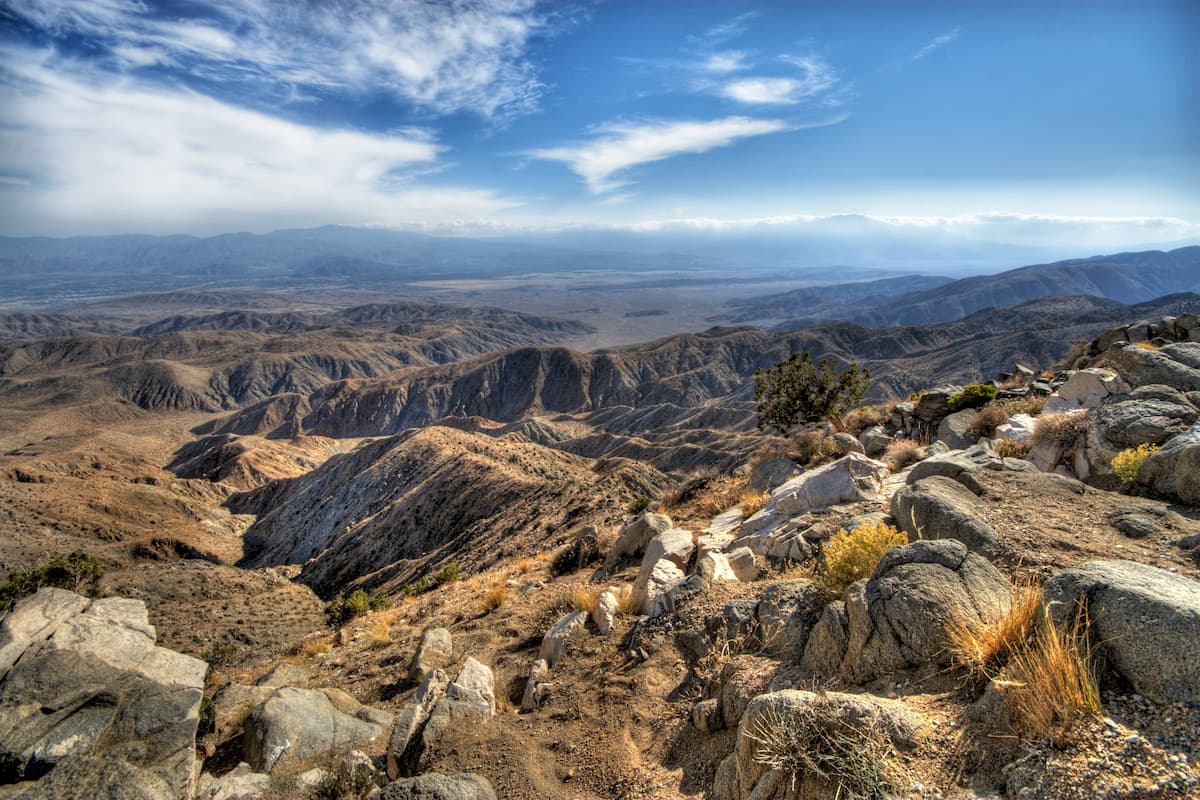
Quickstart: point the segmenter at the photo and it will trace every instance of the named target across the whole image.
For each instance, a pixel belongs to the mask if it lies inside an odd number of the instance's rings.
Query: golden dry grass
[[[990,404],[980,409],[972,419],[968,427],[968,432],[975,437],[990,437],[994,434],[997,427],[1007,422],[1009,418],[1009,412],[1006,406],[999,404]]]
[[[838,451],[837,446],[832,434],[825,430],[812,430],[799,432],[792,438],[788,456],[799,463],[809,467],[817,466],[832,460],[836,456]]]
[[[505,602],[507,598],[507,587],[503,584],[498,584],[491,587],[483,594],[482,603],[485,612],[489,613],[502,606]]]
[[[1086,629],[1086,618],[1081,616],[1070,630],[1059,630],[1044,611],[1039,614],[1033,635],[1014,650],[1004,676],[1015,683],[1006,696],[1026,738],[1040,739],[1069,726],[1083,716],[1098,716],[1101,710],[1098,683],[1090,662],[1090,653],[1084,642],[1083,633]]]
[[[323,637],[318,637],[305,640],[301,645],[298,652],[303,658],[311,658],[328,652],[332,647],[332,643],[327,639]]]
[[[748,517],[756,513],[763,508],[770,496],[770,491],[758,491],[746,488],[740,495],[736,504],[740,509],[744,516]]]
[[[893,472],[899,471],[923,459],[923,448],[919,441],[911,438],[894,439],[887,447],[882,459]]]
[[[1041,589],[1033,580],[1024,580],[1011,589],[1009,607],[1006,613],[997,620],[981,623],[976,620],[957,619],[952,621],[947,630],[947,649],[954,663],[965,669],[972,682],[979,682],[996,676],[1011,657],[1029,638],[1041,607]]]
[[[1049,399],[1045,396],[1034,396],[1021,399],[1016,399],[1003,401],[1000,405],[1005,409],[1010,417],[1020,414],[1026,414],[1036,417],[1042,413]]]
[[[609,588],[616,595],[618,614],[640,614],[644,603],[644,598],[641,593],[636,591],[632,584],[621,584]]]
[[[1032,437],[1032,444],[1036,446],[1046,444],[1064,448],[1069,448],[1075,445],[1086,431],[1087,425],[1086,411],[1073,411],[1060,413],[1043,414],[1039,416],[1035,424]]]
[[[600,590],[591,588],[585,586],[575,589],[572,595],[572,604],[575,609],[590,614],[594,613],[598,605]]]
[[[1159,346],[1151,342],[1145,341],[1134,343],[1134,346],[1141,349],[1151,351],[1157,351],[1160,349]]]
[[[714,516],[720,514],[738,504],[746,489],[747,478],[743,475],[718,479],[709,483],[696,495],[695,506],[696,511],[703,515]]]
[[[370,620],[367,627],[367,633],[369,644],[373,647],[383,647],[393,642],[391,635],[391,629],[392,617],[381,615]]]
[[[1030,447],[1026,444],[1011,438],[1002,438],[996,443],[995,448],[997,455],[1007,458],[1011,458],[1026,459],[1030,454]]]
[[[898,401],[893,400],[877,405],[868,405],[854,409],[847,413],[843,421],[848,432],[856,436],[868,428],[886,423],[890,420]]]
[[[877,520],[861,523],[852,531],[840,530],[830,538],[824,547],[824,568],[821,574],[822,581],[828,590],[838,597],[854,582],[869,576],[884,553],[891,548],[909,543],[907,536],[892,526]]]

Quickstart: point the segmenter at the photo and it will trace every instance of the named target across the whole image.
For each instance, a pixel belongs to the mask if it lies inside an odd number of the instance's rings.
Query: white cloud
[[[780,60],[800,70],[800,77],[752,77],[735,80],[716,87],[719,95],[746,104],[769,105],[794,105],[826,94],[836,89],[839,82],[836,72],[823,60],[815,56],[798,56],[784,55]]]
[[[385,91],[439,114],[468,110],[490,119],[502,119],[535,109],[543,87],[524,51],[531,37],[546,30],[551,21],[536,9],[536,0],[458,0],[452,3],[415,0],[346,0],[324,3],[297,3],[290,0],[212,0],[203,7],[210,19],[175,20],[158,16],[138,0],[10,0],[9,10],[36,25],[59,34],[80,34],[107,48],[118,67],[132,69],[159,63],[174,63],[204,77],[332,87],[354,91]]]
[[[700,153],[730,145],[741,139],[786,130],[789,126],[782,121],[733,116],[709,121],[676,121],[654,120],[635,123],[619,122],[597,128],[589,141],[570,146],[532,150],[527,154],[535,158],[562,162],[582,178],[593,193],[605,193],[627,185],[630,181],[613,179],[614,175],[635,166],[689,153]]]
[[[746,61],[748,54],[743,51],[732,50],[710,54],[700,65],[700,69],[707,73],[724,74],[741,71],[748,68]]]
[[[225,230],[306,224],[425,218],[439,221],[486,215],[514,205],[486,190],[423,187],[413,184],[414,172],[436,168],[441,148],[424,129],[401,129],[386,134],[310,127],[225,103],[187,90],[150,87],[128,80],[106,81],[73,72],[45,51],[2,49],[0,55],[14,80],[0,81],[0,107],[4,108],[5,125],[0,129],[0,174],[25,176],[3,184],[4,221],[10,232],[81,230]]]
[[[961,32],[961,28],[956,27],[952,30],[933,39],[910,57],[909,61],[917,61],[927,56],[957,39]]]
[[[750,11],[711,26],[701,35],[688,37],[690,41],[701,46],[717,46],[725,42],[743,35],[749,28],[751,22],[759,16],[758,12]]]

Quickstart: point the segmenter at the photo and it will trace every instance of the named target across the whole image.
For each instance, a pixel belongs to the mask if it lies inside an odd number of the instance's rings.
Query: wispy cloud
[[[751,23],[759,16],[759,12],[751,11],[739,15],[711,26],[701,34],[689,36],[689,40],[692,44],[702,47],[717,47],[724,43],[741,36],[748,31]]]
[[[10,230],[98,230],[135,227],[143,230],[232,229],[313,223],[483,216],[514,205],[487,190],[417,186],[415,176],[437,167],[442,149],[427,130],[410,128],[381,133],[307,126],[229,104],[188,90],[150,86],[129,79],[115,80],[84,71],[46,51],[0,47],[0,63],[7,65],[0,83],[0,100],[6,123],[0,130],[0,175],[23,176],[5,183],[5,227]]]
[[[950,31],[934,38],[916,52],[908,59],[910,62],[919,60],[946,46],[956,40],[959,36],[962,30],[959,26]]]
[[[629,184],[628,180],[613,179],[615,175],[638,165],[658,161],[682,154],[699,153],[731,145],[739,140],[785,130],[789,127],[784,121],[732,116],[708,121],[674,121],[658,120],[610,123],[594,130],[592,138],[585,142],[567,146],[532,150],[526,154],[538,159],[562,162],[583,179],[591,192],[599,194],[612,191]]]
[[[706,72],[716,74],[723,74],[741,71],[749,68],[747,52],[736,50],[730,50],[710,54],[699,64],[699,68]]]
[[[772,105],[793,105],[828,94],[839,87],[839,80],[835,71],[823,60],[815,55],[803,56],[783,55],[779,60],[801,71],[799,77],[749,77],[714,85],[716,93],[726,98],[745,104]]]
[[[105,48],[118,68],[134,69],[155,65],[174,65],[187,72],[225,81],[253,81],[355,90],[382,90],[436,113],[469,111],[490,119],[500,119],[535,109],[543,88],[526,51],[531,37],[546,32],[552,20],[538,9],[535,0],[458,0],[448,3],[413,0],[344,0],[334,3],[296,3],[289,0],[214,0],[197,8],[203,16],[185,20],[160,16],[140,0],[9,0],[9,11],[53,35],[84,35],[92,43]]]

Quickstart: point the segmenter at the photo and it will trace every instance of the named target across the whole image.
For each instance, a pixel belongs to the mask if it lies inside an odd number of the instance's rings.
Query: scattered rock
[[[453,640],[449,630],[441,627],[424,629],[408,671],[408,681],[415,683],[423,681],[433,670],[446,668],[453,663]]]
[[[612,590],[604,590],[598,597],[596,608],[591,614],[591,618],[600,635],[606,636],[610,632],[618,610],[618,599]]]
[[[543,659],[538,658],[532,665],[521,704],[520,711],[527,712],[535,710],[542,704],[548,691],[544,688],[548,685],[547,680],[550,670],[548,663]]]
[[[842,432],[838,432],[833,435],[834,446],[838,454],[842,457],[851,453],[865,454],[865,450],[863,445],[856,437],[851,434]]]
[[[218,778],[206,775],[209,781],[201,786],[196,796],[198,800],[253,800],[267,794],[270,786],[270,776],[265,773],[255,772],[246,762],[241,762],[233,770]]]
[[[431,670],[395,719],[390,733],[386,757],[387,761],[387,774],[390,780],[394,780],[409,771],[419,758],[418,746],[421,732],[429,718],[433,708],[444,695],[449,682],[444,670]]]
[[[486,778],[473,774],[463,773],[448,776],[436,773],[427,773],[419,776],[397,780],[385,786],[378,796],[380,800],[496,800],[497,796],[490,783]]]
[[[393,724],[390,715],[358,704],[343,693],[332,694],[335,690],[313,690],[285,687],[278,689],[249,715],[245,722],[244,759],[257,771],[269,772],[282,761],[307,759],[327,753],[363,747],[383,734]]]
[[[738,581],[738,577],[733,571],[726,556],[719,552],[708,552],[697,563],[696,573],[711,583],[721,581]]]
[[[747,547],[737,547],[726,554],[731,569],[739,581],[748,582],[755,580],[758,576],[758,569],[754,553]]]
[[[1130,538],[1141,539],[1157,534],[1160,530],[1158,522],[1148,513],[1131,510],[1119,510],[1108,514],[1108,521],[1119,531]]]
[[[651,539],[657,535],[672,528],[673,524],[668,515],[656,513],[645,513],[638,517],[623,528],[617,538],[605,562],[605,569],[610,571],[623,557],[634,556],[644,551]]]
[[[585,625],[588,616],[586,612],[574,610],[561,617],[547,632],[543,638],[539,652],[538,658],[547,662],[548,666],[552,668],[560,662],[565,654],[567,642],[571,634],[577,629],[582,629]]]
[[[1106,663],[1139,693],[1157,702],[1195,702],[1200,700],[1200,582],[1134,562],[1115,560],[1086,562],[1052,576],[1042,588],[1050,613],[1060,625],[1070,626],[1079,603],[1086,605],[1088,623]]]

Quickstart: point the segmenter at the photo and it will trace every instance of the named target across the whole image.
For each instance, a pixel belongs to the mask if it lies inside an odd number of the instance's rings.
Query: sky
[[[1069,241],[1096,248],[1186,241],[1200,234],[1200,2],[1126,2],[771,2],[419,0],[0,0],[0,235],[255,232],[333,223],[465,234],[576,229],[739,231],[797,224],[832,230],[847,216],[909,232],[1031,244]]]

